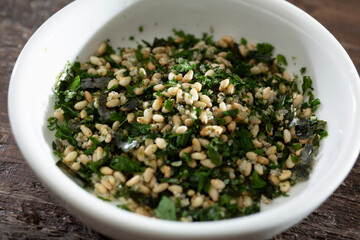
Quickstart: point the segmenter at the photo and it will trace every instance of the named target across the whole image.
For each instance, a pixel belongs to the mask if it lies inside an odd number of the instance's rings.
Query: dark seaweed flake
[[[74,119],[70,119],[68,122],[69,129],[73,130],[71,131],[76,131],[80,130],[80,126],[81,124],[78,120]]]
[[[234,43],[232,49],[231,47],[230,52],[232,52],[234,58],[240,59],[244,59],[243,58],[239,50],[239,45],[236,43]]]
[[[166,46],[168,45],[168,41],[164,39],[160,38],[159,40],[159,38],[155,38],[153,44],[152,48],[153,46],[153,48],[161,46]]]
[[[140,102],[137,100],[132,100],[134,101],[130,101],[126,103],[124,107],[128,109],[132,110],[141,106]]]
[[[99,104],[98,111],[101,119],[106,121],[110,119],[110,115],[116,111],[112,110],[111,110],[106,107],[107,99],[107,98],[106,94],[102,94],[99,96],[98,103]]]
[[[62,152],[64,152],[65,148],[63,144],[59,138],[57,138],[56,140],[55,138],[55,143],[58,150]]]
[[[80,83],[80,87],[84,89],[90,89],[99,88],[99,89],[103,88],[107,86],[110,79],[109,77],[101,77],[99,78],[87,78],[81,79]]]
[[[298,179],[303,180],[307,180],[309,177],[310,172],[313,164],[314,156],[313,152],[314,150],[312,145],[306,145],[304,149],[302,150],[301,155],[301,160],[295,167],[293,171],[293,175]]]

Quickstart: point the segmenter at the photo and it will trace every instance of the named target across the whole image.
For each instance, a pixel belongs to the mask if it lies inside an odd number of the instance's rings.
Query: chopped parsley
[[[176,210],[174,202],[167,197],[165,196],[163,196],[158,206],[155,210],[155,213],[157,217],[162,219],[169,220],[176,220]]]

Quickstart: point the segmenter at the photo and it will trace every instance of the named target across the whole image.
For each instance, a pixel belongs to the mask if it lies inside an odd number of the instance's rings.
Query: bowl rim
[[[294,221],[294,216],[302,216],[297,221],[309,214],[330,196],[346,177],[355,163],[360,151],[360,135],[355,135],[360,126],[355,126],[351,151],[345,153],[347,158],[352,160],[347,161],[343,169],[338,170],[338,175],[325,183],[325,179],[312,188],[311,192],[320,194],[314,194],[312,201],[301,208],[297,207],[301,202],[306,202],[307,195],[303,194],[273,209],[246,217],[210,222],[180,223],[144,217],[115,208],[109,204],[98,199],[84,191],[80,191],[74,196],[65,185],[74,190],[80,188],[71,179],[63,177],[64,186],[58,186],[56,178],[52,180],[50,174],[41,169],[29,144],[28,139],[23,137],[24,128],[18,118],[20,110],[13,106],[19,106],[19,100],[16,96],[18,86],[21,81],[18,77],[22,65],[28,61],[27,55],[31,47],[43,34],[45,30],[53,25],[58,21],[66,17],[64,13],[78,8],[83,4],[94,4],[97,0],[79,0],[69,4],[51,17],[33,34],[21,52],[14,67],[11,77],[8,94],[8,110],[11,127],[18,147],[31,168],[45,185],[71,208],[74,208],[92,218],[98,218],[110,226],[122,228],[134,232],[159,236],[196,237],[233,236],[239,234],[249,234],[272,228],[279,225],[285,224],[289,221]],[[355,67],[345,50],[330,32],[312,17],[287,1],[279,0],[255,0],[268,8],[272,5],[276,6],[279,12],[284,11],[288,12],[289,21],[301,18],[305,25],[318,31],[330,45],[336,47],[337,53],[342,61],[343,66],[347,67],[353,74],[351,81],[356,90],[360,93],[359,76]],[[285,215],[281,218],[274,220],[274,215],[286,213],[291,208],[293,214]],[[355,95],[356,105],[360,104],[360,97]],[[356,111],[356,119],[360,121],[360,112]],[[138,2],[138,0],[131,0],[129,4]],[[93,208],[96,203],[99,207]],[[264,224],[259,226],[259,222]]]

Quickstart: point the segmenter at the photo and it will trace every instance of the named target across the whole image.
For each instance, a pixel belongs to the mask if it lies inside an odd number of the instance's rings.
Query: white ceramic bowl
[[[98,231],[111,237],[124,239],[136,236],[155,239],[179,239],[183,238],[200,239],[252,238],[256,239],[269,237],[282,231],[297,223],[315,209],[339,186],[351,169],[358,155],[360,146],[359,111],[359,77],[349,57],[342,47],[328,31],[310,16],[287,2],[279,0],[166,0],[106,0],[79,0],[72,3],[57,13],[39,28],[26,45],[20,55],[14,68],[9,89],[9,113],[12,129],[20,150],[30,166],[40,179],[64,204],[67,209],[86,224]],[[155,36],[164,37],[171,35],[172,28],[182,29],[200,36],[202,32],[209,32],[213,27],[216,40],[223,35],[231,35],[238,39],[245,37],[250,42],[268,42],[274,45],[277,51],[289,59],[296,56],[296,65],[289,63],[290,72],[297,72],[303,66],[307,66],[307,72],[313,79],[316,95],[323,101],[318,113],[321,119],[327,120],[329,136],[323,142],[317,162],[309,180],[304,184],[294,187],[289,198],[277,200],[270,208],[260,213],[245,217],[214,222],[190,223],[182,223],[152,219],[121,210],[91,195],[77,185],[56,167],[50,145],[52,137],[46,128],[46,119],[51,115],[52,103],[52,88],[56,77],[69,60],[73,62],[78,56],[82,61],[93,52],[101,41],[110,39],[113,46],[135,46],[135,42],[127,39],[133,35],[137,41],[144,39],[151,42]],[[145,29],[141,34],[137,29],[140,25]]]

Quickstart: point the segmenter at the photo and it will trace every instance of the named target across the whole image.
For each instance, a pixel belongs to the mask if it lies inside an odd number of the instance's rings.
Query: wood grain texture
[[[60,205],[43,187],[27,165],[18,149],[11,133],[7,110],[7,93],[11,72],[17,57],[25,43],[38,27],[53,14],[71,1],[67,0],[34,0],[30,1],[16,0],[0,0],[0,7],[0,143],[0,239],[107,239],[85,226]],[[292,228],[273,238],[274,239],[360,239],[360,165],[358,161],[345,181],[325,203],[309,216]],[[360,0],[289,0],[294,4],[307,12],[321,23],[337,38],[347,51],[359,71],[360,67]]]

